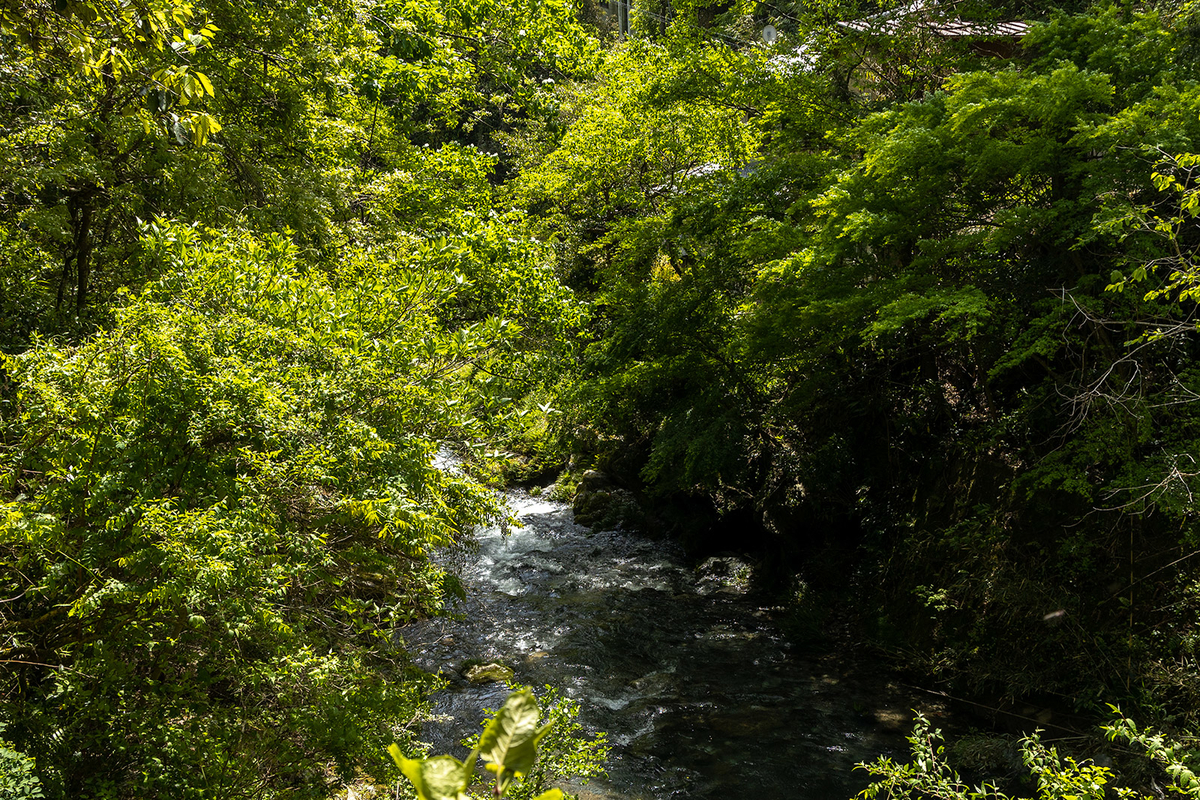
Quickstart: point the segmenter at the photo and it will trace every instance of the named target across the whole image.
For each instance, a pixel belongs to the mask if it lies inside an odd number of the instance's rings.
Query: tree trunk
[[[89,197],[80,213],[80,222],[77,230],[75,262],[76,266],[76,312],[81,314],[86,304],[92,246],[91,226],[94,204]]]
[[[74,265],[76,279],[75,284],[76,306],[77,313],[82,311],[86,304],[92,242],[91,230],[94,207],[95,190],[88,190],[72,196],[68,203],[73,231],[73,241],[72,246],[65,259],[57,291],[56,311],[61,311],[65,293],[65,287]]]

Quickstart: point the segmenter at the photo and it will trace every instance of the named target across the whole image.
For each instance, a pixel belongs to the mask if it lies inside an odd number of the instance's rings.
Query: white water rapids
[[[897,729],[915,700],[877,672],[824,656],[798,652],[774,624],[770,610],[761,608],[746,594],[740,561],[715,559],[696,569],[668,545],[623,532],[596,531],[574,524],[570,507],[511,491],[507,502],[525,525],[506,534],[496,527],[478,532],[478,552],[462,554],[456,567],[469,595],[453,617],[433,619],[408,626],[400,631],[418,666],[453,678],[450,686],[435,697],[433,716],[421,732],[434,751],[466,755],[458,741],[478,731],[484,708],[499,708],[509,690],[502,684],[469,685],[456,672],[467,659],[499,662],[515,669],[514,684],[551,685],[582,704],[581,720],[591,729],[608,731],[613,748],[608,779],[563,788],[587,798],[731,798],[835,800],[852,796],[867,780],[853,765],[885,753],[903,756],[907,747]]]

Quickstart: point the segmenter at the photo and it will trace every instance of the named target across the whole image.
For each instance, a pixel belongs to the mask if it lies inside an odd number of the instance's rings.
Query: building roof
[[[851,30],[878,35],[894,35],[904,33],[918,27],[947,38],[978,37],[1023,37],[1029,28],[1029,23],[1021,21],[995,22],[971,22],[952,16],[935,0],[915,0],[908,4],[872,15],[859,20],[838,22],[840,26]]]

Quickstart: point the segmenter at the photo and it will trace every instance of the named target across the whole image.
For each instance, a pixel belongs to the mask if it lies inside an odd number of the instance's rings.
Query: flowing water
[[[589,729],[607,731],[613,747],[608,778],[564,788],[586,798],[791,798],[821,800],[849,798],[867,782],[854,763],[907,751],[899,730],[915,700],[881,674],[828,656],[809,655],[785,639],[766,610],[745,593],[745,566],[734,559],[713,559],[696,568],[666,545],[628,533],[592,530],[575,524],[569,507],[514,491],[507,500],[525,526],[506,533],[497,528],[479,532],[479,548],[457,565],[469,598],[457,608],[458,619],[433,619],[405,627],[401,633],[417,664],[453,679],[435,698],[433,714],[421,732],[436,753],[466,754],[459,741],[478,732],[484,708],[499,708],[509,690],[502,684],[471,685],[457,674],[466,660],[496,661],[515,669],[515,684],[551,685],[582,704],[581,720]]]

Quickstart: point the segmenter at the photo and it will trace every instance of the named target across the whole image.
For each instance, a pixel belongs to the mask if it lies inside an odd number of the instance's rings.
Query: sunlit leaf
[[[548,730],[550,726],[538,727],[540,710],[531,690],[526,688],[511,694],[496,716],[488,722],[479,742],[479,754],[490,763],[489,768],[503,769],[518,775],[527,774],[535,762],[537,755],[537,743]]]
[[[417,792],[419,800],[470,800],[465,791],[470,781],[470,768],[452,757],[445,755],[423,760],[409,759],[404,756],[397,745],[393,744],[388,747],[388,751],[402,772],[409,780]]]

